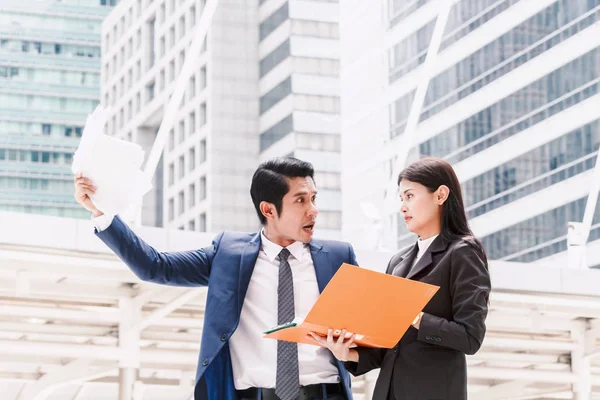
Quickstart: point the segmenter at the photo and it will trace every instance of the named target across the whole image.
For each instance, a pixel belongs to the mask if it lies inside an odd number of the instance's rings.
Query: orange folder
[[[397,344],[418,314],[432,298],[440,287],[361,268],[348,264],[343,264],[323,291],[303,322],[291,322],[269,330],[264,337],[278,340],[317,345],[315,340],[306,336],[311,331],[326,337],[329,328],[336,329],[334,336],[339,336],[339,330],[345,329],[349,332],[356,334],[355,343],[359,346],[381,348],[392,348]]]

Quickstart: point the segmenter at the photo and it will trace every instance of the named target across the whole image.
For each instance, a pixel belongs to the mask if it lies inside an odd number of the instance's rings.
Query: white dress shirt
[[[276,259],[282,247],[270,241],[261,233],[261,247],[243,304],[239,325],[229,341],[235,387],[238,391],[251,387],[274,388],[276,380],[277,354],[277,340],[262,338],[266,330],[277,326],[279,261]],[[294,284],[295,316],[297,320],[305,318],[319,296],[319,291],[313,261],[308,246],[300,242],[296,242],[287,247],[291,254],[288,259],[292,272]],[[299,377],[301,386],[319,383],[339,383],[339,374],[332,355],[327,349],[312,345],[298,344]]]
[[[264,332],[278,325],[278,298],[279,264],[277,259],[282,247],[270,241],[261,233],[261,247],[243,304],[239,324],[229,341],[234,381],[237,391],[253,387],[274,388],[276,381],[277,355],[277,340],[263,338]],[[288,259],[293,275],[296,320],[304,319],[320,295],[312,257],[308,246],[300,242],[296,242],[286,248],[291,252]],[[299,379],[302,386],[320,383],[336,383],[340,381],[339,373],[332,355],[327,349],[312,345],[298,344]],[[115,217],[107,215],[91,218],[97,230],[102,231],[109,227]]]
[[[419,260],[424,254],[432,243],[439,235],[439,234],[424,240],[419,239],[417,242],[418,248],[418,252],[412,265],[414,267]]]

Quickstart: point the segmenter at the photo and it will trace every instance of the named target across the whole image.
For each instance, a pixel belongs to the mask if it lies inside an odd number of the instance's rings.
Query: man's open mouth
[[[316,225],[313,223],[311,224],[310,224],[303,226],[303,230],[304,230],[309,233],[312,233],[314,229],[314,225]]]

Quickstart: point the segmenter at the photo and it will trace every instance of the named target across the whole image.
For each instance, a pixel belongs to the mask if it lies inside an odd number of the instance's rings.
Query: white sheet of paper
[[[91,198],[98,209],[106,214],[113,215],[120,214],[131,208],[135,204],[139,204],[142,198],[152,187],[150,180],[144,176],[141,168],[144,158],[144,152],[139,145],[104,135],[102,131],[107,119],[108,112],[99,106],[87,119],[80,144],[74,155],[72,169],[74,175],[81,171],[84,176],[92,180],[97,189],[95,194]]]

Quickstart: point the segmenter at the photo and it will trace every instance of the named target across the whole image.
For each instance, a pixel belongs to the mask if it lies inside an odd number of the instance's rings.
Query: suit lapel
[[[392,275],[405,278],[418,252],[418,248],[416,244],[406,253],[402,256],[398,264],[395,265],[391,271],[387,271]]]
[[[334,275],[333,265],[330,263],[329,254],[323,247],[320,243],[313,241],[309,243],[309,245],[314,266],[318,285],[320,294]]]
[[[260,233],[256,233],[249,242],[245,244],[242,252],[240,264],[237,295],[238,297],[238,311],[241,311],[243,303],[258,256],[261,242],[260,239]]]
[[[440,234],[431,244],[424,254],[412,268],[411,268],[406,277],[407,279],[411,279],[418,274],[424,270],[432,264],[432,254],[446,250],[448,243]]]

